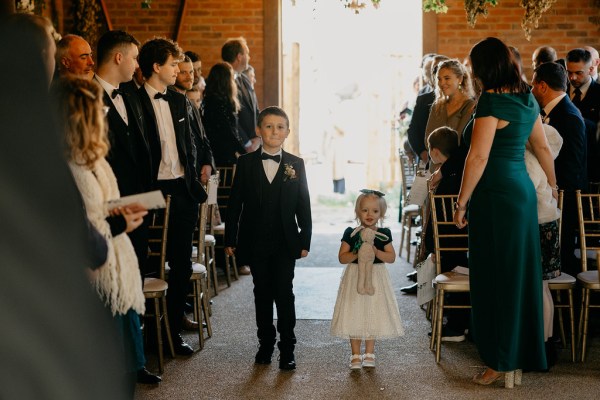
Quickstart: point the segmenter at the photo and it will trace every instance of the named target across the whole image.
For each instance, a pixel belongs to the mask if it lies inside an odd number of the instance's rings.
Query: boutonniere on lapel
[[[285,164],[284,165],[284,173],[285,177],[284,178],[284,182],[289,180],[293,180],[297,179],[296,171],[291,163],[287,163]]]

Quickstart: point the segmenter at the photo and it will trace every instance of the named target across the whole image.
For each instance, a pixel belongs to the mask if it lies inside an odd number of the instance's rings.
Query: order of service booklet
[[[110,210],[120,207],[124,207],[133,203],[139,203],[143,206],[148,210],[158,209],[165,208],[166,206],[165,200],[161,191],[159,189],[154,191],[148,192],[131,195],[122,197],[118,199],[110,200],[107,203],[109,211]]]

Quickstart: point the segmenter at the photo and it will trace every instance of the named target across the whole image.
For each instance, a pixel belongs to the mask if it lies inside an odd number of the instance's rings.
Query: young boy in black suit
[[[284,111],[277,107],[268,107],[259,114],[256,130],[257,135],[262,138],[262,148],[258,151],[242,155],[238,161],[228,206],[225,235],[225,251],[230,255],[235,253],[239,262],[250,267],[253,279],[259,349],[254,361],[258,364],[270,364],[276,340],[276,332],[273,323],[273,301],[277,308],[279,340],[278,347],[280,351],[279,368],[283,370],[292,370],[296,368],[294,350],[296,341],[294,330],[296,320],[293,287],[295,260],[307,256],[310,248],[312,225],[309,193],[303,160],[282,150],[282,145],[289,133],[289,119]]]

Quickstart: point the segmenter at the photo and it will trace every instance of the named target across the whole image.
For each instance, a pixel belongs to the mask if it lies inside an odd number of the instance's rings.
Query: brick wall
[[[181,33],[178,42],[184,51],[191,50],[197,52],[201,57],[203,64],[203,76],[207,76],[211,66],[221,61],[220,52],[222,45],[228,38],[244,36],[248,42],[252,64],[256,71],[258,81],[256,90],[259,101],[261,103],[263,88],[263,0],[188,0],[187,8],[182,21]],[[150,9],[141,9],[140,0],[105,0],[112,28],[125,30],[133,35],[142,43],[155,36],[162,36],[175,39],[178,17],[182,0],[153,0]],[[70,12],[71,0],[64,0],[65,20],[65,30],[72,26]]]
[[[475,29],[467,26],[463,0],[446,0],[449,10],[448,14],[440,14],[437,18],[438,47],[436,52],[461,59],[467,56],[470,49],[476,42],[488,36],[494,36],[500,38],[508,44],[518,48],[522,56],[526,75],[531,77],[531,56],[536,47],[548,44],[557,50],[559,57],[564,57],[570,49],[585,45],[589,45],[600,50],[600,25],[593,24],[600,21],[600,9],[596,4],[600,2],[593,0],[558,0],[549,11],[543,14],[539,22],[539,27],[532,32],[531,41],[527,41],[520,24],[524,14],[524,9],[519,6],[520,0],[500,0],[498,6],[489,8],[488,18],[479,17]]]

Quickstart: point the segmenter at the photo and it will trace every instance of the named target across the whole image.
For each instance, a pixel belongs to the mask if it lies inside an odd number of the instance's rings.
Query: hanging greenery
[[[543,13],[547,11],[556,0],[520,0],[520,6],[525,9],[525,13],[521,25],[525,33],[527,40],[530,40],[532,30],[538,27],[539,21]],[[488,7],[497,5],[500,0],[464,0],[468,26],[474,27],[479,15],[487,17],[488,13]],[[423,10],[427,12],[432,11],[439,13],[445,13],[449,10],[446,4],[446,0],[423,0]]]
[[[100,19],[101,13],[100,6],[97,0],[73,0],[72,8],[74,19],[73,33],[80,35],[89,43],[97,43],[101,26]]]
[[[521,25],[525,33],[527,40],[531,40],[531,34],[532,30],[538,28],[539,20],[541,17],[542,13],[546,12],[556,0],[521,0],[520,3],[521,7],[525,8],[525,13]]]

